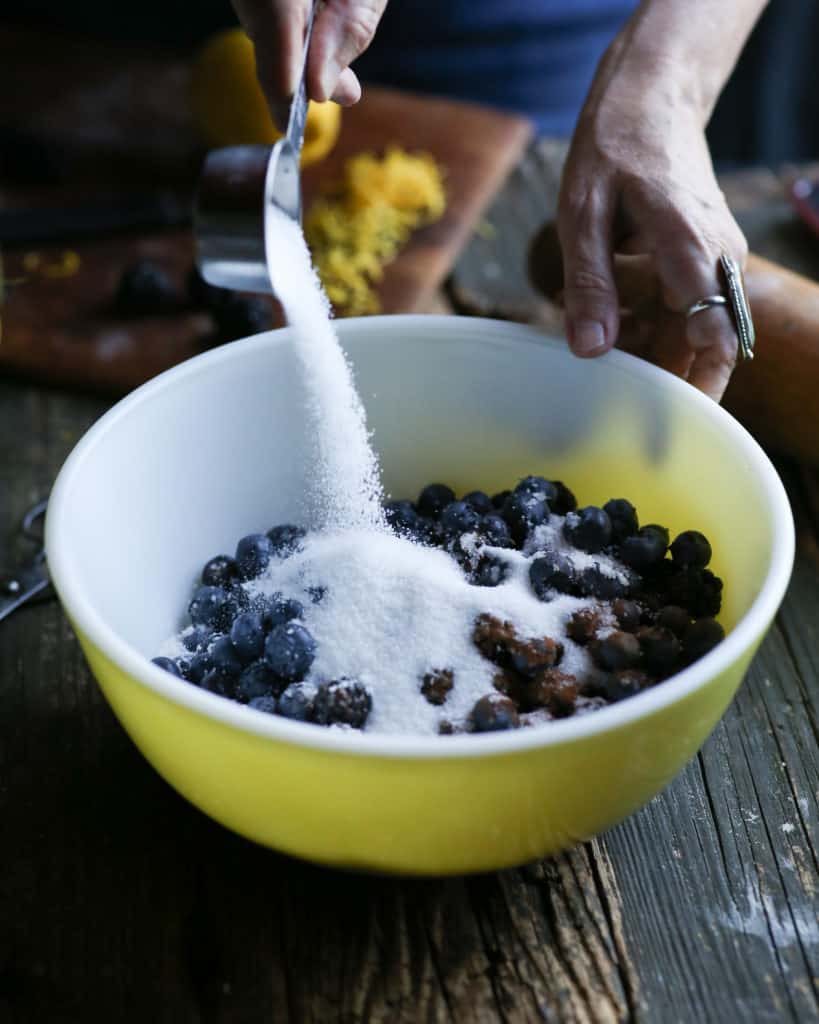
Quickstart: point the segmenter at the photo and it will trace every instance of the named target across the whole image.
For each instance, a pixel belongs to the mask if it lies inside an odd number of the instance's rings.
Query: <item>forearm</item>
[[[667,90],[669,100],[688,107],[703,125],[708,121],[714,105],[737,60],[744,45],[768,0],[642,0],[638,8],[612,45],[601,63],[591,94],[602,93],[616,77],[626,90],[634,90],[636,96],[648,86]]]

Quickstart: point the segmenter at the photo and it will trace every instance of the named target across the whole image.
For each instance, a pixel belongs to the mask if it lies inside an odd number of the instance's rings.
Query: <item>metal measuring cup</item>
[[[201,174],[194,206],[194,227],[197,265],[204,279],[211,285],[240,291],[271,292],[266,255],[267,213],[274,205],[296,221],[301,221],[301,192],[299,168],[307,110],[305,72],[315,7],[314,3],[308,16],[304,44],[304,53],[297,87],[292,101],[285,135],[272,146],[238,146],[215,150],[208,154]]]

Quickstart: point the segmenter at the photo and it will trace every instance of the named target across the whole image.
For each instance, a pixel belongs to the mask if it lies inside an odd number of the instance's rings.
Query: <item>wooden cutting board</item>
[[[191,196],[202,152],[186,113],[186,67],[179,59],[124,48],[120,54],[80,41],[73,47],[37,36],[36,51],[24,32],[1,46],[0,95],[26,96],[25,101],[0,112],[62,141],[73,156],[71,180],[60,188],[0,189],[0,200],[7,207],[89,201],[102,190],[127,195],[129,190],[170,185],[185,198]],[[126,320],[115,313],[113,299],[121,271],[139,258],[150,258],[166,269],[181,289],[193,261],[193,237],[187,228],[77,241],[68,238],[57,246],[4,248],[5,279],[18,282],[8,289],[2,311],[0,370],[57,385],[117,395],[216,343],[209,314],[188,307],[168,316]],[[440,221],[417,232],[386,272],[378,292],[386,313],[425,311],[496,191],[521,156],[532,134],[529,124],[522,119],[475,106],[372,87],[358,106],[344,112],[341,139],[329,158],[306,172],[304,183],[306,205],[324,184],[336,180],[343,161],[353,154],[394,144],[432,153],[445,171],[448,207]],[[69,249],[80,258],[76,273],[62,277],[31,269],[33,248],[39,253],[40,267],[50,267]]]

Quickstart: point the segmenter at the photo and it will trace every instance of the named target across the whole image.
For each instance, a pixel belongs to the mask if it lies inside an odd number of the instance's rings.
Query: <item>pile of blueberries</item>
[[[715,617],[721,609],[723,582],[708,567],[713,552],[705,535],[690,529],[671,539],[668,529],[656,524],[640,525],[635,507],[627,499],[615,498],[602,505],[578,508],[576,498],[563,482],[528,475],[512,490],[490,496],[477,490],[459,500],[450,488],[436,483],[424,488],[416,502],[398,501],[385,507],[391,527],[418,542],[443,547],[458,561],[472,584],[497,587],[507,574],[502,557],[487,548],[527,549],[531,590],[545,603],[560,595],[591,599],[594,604],[576,613],[568,624],[567,636],[587,649],[597,672],[591,679],[577,679],[560,671],[561,645],[547,638],[526,642],[515,637],[513,625],[481,617],[476,624],[476,646],[499,670],[494,682],[497,691],[477,701],[466,728],[481,733],[520,726],[520,713],[544,710],[556,718],[614,703],[668,678],[705,654],[725,637]],[[579,569],[566,554],[538,542],[537,527],[547,522],[551,513],[563,517],[562,537],[572,548],[590,555]],[[421,690],[430,702],[441,704],[441,674],[425,679]],[[594,555],[608,555],[624,568],[616,576],[604,570]],[[544,661],[545,646],[558,652]],[[600,629],[606,622],[615,624],[615,629]]]
[[[115,297],[115,308],[123,317],[136,318],[173,314],[188,308],[203,309],[211,314],[216,328],[216,341],[226,342],[269,330],[272,325],[271,303],[255,296],[249,296],[210,285],[205,281],[195,266],[190,270],[184,293],[177,289],[171,277],[162,267],[150,260],[141,260],[123,269]]]
[[[302,623],[304,608],[300,601],[279,594],[251,599],[242,584],[260,576],[274,558],[285,559],[300,548],[306,531],[299,527],[285,523],[263,534],[250,534],[239,541],[234,556],[218,555],[205,564],[199,584],[188,607],[191,627],[183,632],[182,641],[190,656],[176,658],[156,657],[153,664],[210,692],[289,719],[325,725],[336,724],[362,728],[371,710],[371,694],[357,681],[347,678],[328,680],[315,687],[304,682],[316,656],[316,641]],[[322,593],[315,590],[313,598],[320,601]]]
[[[421,543],[445,548],[461,563],[473,584],[496,587],[505,578],[505,566],[499,557],[481,548],[524,548],[535,530],[553,514],[565,517],[562,531],[567,541],[582,552],[612,556],[630,570],[626,582],[604,572],[596,562],[578,572],[564,555],[548,551],[536,552],[530,568],[530,581],[536,596],[547,601],[555,592],[609,601],[630,596],[655,610],[668,603],[688,610],[692,619],[716,615],[721,608],[722,581],[707,568],[711,558],[711,545],[701,533],[691,530],[680,534],[672,543],[667,528],[654,524],[640,526],[635,506],[623,498],[611,499],[603,507],[589,506],[578,509],[575,497],[563,482],[528,475],[514,489],[490,496],[477,490],[458,500],[450,487],[433,483],[422,490],[417,501],[388,502],[385,515],[395,531]],[[466,538],[477,537],[477,546]]]
[[[722,581],[707,568],[711,558],[711,545],[700,532],[689,530],[671,540],[668,530],[655,524],[640,526],[634,506],[624,498],[612,499],[603,506],[579,508],[573,493],[561,482],[528,475],[512,490],[492,495],[476,490],[459,499],[450,487],[436,482],[424,488],[416,501],[393,501],[385,506],[386,519],[396,534],[449,552],[474,586],[497,587],[504,579],[508,568],[495,549],[527,549],[531,590],[545,603],[562,594],[594,599],[596,605],[577,613],[569,624],[568,636],[589,648],[594,663],[607,673],[607,684],[587,693],[581,684],[561,676],[556,664],[533,660],[527,675],[508,663],[509,636],[493,644],[504,657],[492,658],[505,673],[501,688],[505,701],[514,700],[522,711],[544,706],[558,717],[572,712],[566,693],[611,704],[669,676],[713,648],[725,635],[714,617],[721,607]],[[182,635],[186,657],[153,659],[158,666],[206,690],[286,718],[323,725],[364,726],[372,708],[372,697],[360,682],[349,677],[306,683],[316,652],[316,642],[304,624],[304,607],[299,601],[281,594],[250,599],[243,584],[264,574],[272,559],[286,559],[302,547],[305,530],[287,523],[241,539],[233,556],[218,555],[206,564],[188,609],[191,625]],[[563,516],[563,536],[574,548],[593,556],[580,570],[563,553],[538,547],[536,530],[552,514]],[[477,732],[515,727],[519,719],[493,695],[472,717],[469,728]],[[444,668],[419,681],[421,692],[432,704],[442,705],[453,684],[452,673]],[[593,558],[595,554],[611,556],[626,568],[619,576],[607,574]],[[606,609],[619,627],[601,640],[595,637]],[[310,598],[319,602],[324,594],[318,587]],[[538,651],[521,648],[525,660]]]

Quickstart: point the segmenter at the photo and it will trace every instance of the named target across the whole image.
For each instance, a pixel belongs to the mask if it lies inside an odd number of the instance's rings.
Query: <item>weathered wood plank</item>
[[[9,1021],[146,1020],[183,1022],[300,1021],[508,1021],[805,1020],[816,1014],[817,719],[819,703],[815,612],[819,604],[819,581],[810,559],[801,557],[788,599],[736,703],[696,761],[650,807],[590,845],[518,871],[464,880],[410,882],[342,874],[301,864],[251,845],[218,827],[175,795],[143,761],[119,728],[86,670],[73,636],[55,604],[33,608],[4,623],[0,635],[0,814],[5,825],[0,855],[0,1019]],[[6,549],[21,510],[44,493],[67,450],[104,407],[97,402],[0,384],[0,542]]]

